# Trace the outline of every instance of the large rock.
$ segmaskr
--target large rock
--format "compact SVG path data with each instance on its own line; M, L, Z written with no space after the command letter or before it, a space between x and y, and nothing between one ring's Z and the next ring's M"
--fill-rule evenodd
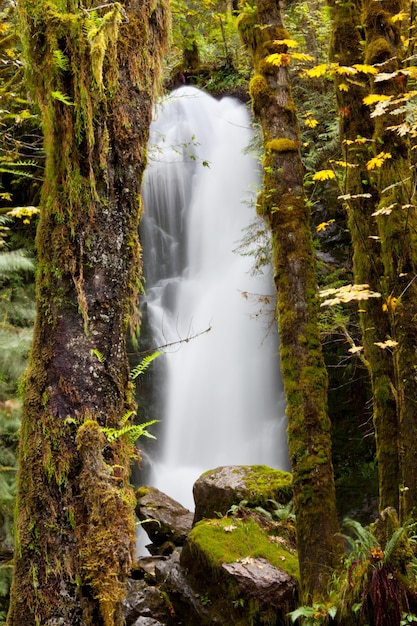
M173 547L182 546L192 526L193 515L190 511L174 500L154 487L143 487L137 490L137 500L136 513L138 518L143 522L142 526L148 535L155 548L149 550L154 554L164 545L169 544Z
M292 499L292 477L289 473L263 466L224 466L206 472L194 483L193 492L195 504L194 524L204 518L213 518L225 515L233 505L237 505L242 501L246 501L252 506L260 506L269 509L268 500L273 500L281 504L286 504Z
M248 558L232 563L223 563L222 567L237 584L241 597L251 598L255 599L263 606L269 605L276 608L280 606L287 605L292 600L295 586L295 581L287 572L282 569L275 567L264 558Z
M247 615L250 608L253 624L280 625L286 623L286 614L296 608L298 589L298 563L297 556L292 546L286 542L285 538L275 534L277 526L258 524L259 518L257 513L248 510L244 518L204 519L195 525L181 553L180 562L183 572L187 572L187 582L194 590L194 595L204 599L204 610L199 613L199 620L194 622L204 626L219 624L223 626L242 626L247 624ZM193 610L197 611L199 607L194 604Z

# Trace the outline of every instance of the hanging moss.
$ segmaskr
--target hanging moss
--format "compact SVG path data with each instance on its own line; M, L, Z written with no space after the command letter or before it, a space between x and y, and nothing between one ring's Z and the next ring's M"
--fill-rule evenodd
M104 626L113 626L117 610L124 595L124 581L131 568L134 548L134 519L132 507L134 500L133 490L126 483L126 470L124 476L115 470L124 467L118 464L111 466L106 463L103 456L105 445L105 438L99 425L95 420L89 419L84 422L78 430L76 441L81 460L81 470L79 480L80 489L84 495L85 519L76 529L79 542L79 554L82 576L85 582L92 587L94 596L98 601Z

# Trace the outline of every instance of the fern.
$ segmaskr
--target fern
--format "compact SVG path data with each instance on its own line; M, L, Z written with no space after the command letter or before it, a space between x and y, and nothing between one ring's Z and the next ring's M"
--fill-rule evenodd
M148 368L154 359L156 359L161 353L160 351L156 351L151 354L144 357L137 367L132 370L130 375L132 380L135 380L138 376L143 374Z
M61 92L57 90L58 91L53 91L52 90L51 95L55 100L59 101L68 106L75 106L73 102L66 95Z
M123 425L120 429L112 428L103 428L102 430L110 444L111 443L122 437L126 438L129 444L134 445L137 439L143 436L154 439L157 439L146 428L158 422L158 420L152 420L148 422L136 425Z
M10 278L10 274L25 272L34 272L34 262L23 249L19 250L0 252L0 281Z
M69 68L69 61L67 57L60 49L56 49L53 53L55 64L57 67L63 71L67 71Z
M353 533L354 537L345 534L340 535L346 540L350 547L352 552L352 557L357 558L366 558L370 550L380 546L375 536L370 529L363 526L355 520L351 519L345 519L342 525L345 529Z

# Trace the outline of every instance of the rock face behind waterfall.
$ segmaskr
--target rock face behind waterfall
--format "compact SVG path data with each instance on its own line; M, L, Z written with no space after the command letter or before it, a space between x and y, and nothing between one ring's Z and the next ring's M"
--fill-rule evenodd
M138 491L137 513L140 520L154 520L143 525L151 541L150 551L153 556L140 558L130 581L125 606L126 626L240 626L264 624L279 626L287 623L286 614L296 606L298 569L292 516L288 505L291 497L291 474L260 466L230 466L215 469L202 475L194 485L195 516L169 497L154 488L143 488Z

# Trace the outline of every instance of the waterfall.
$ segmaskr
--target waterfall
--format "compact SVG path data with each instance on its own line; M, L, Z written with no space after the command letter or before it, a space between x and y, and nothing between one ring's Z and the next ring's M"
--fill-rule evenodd
M260 277L251 275L252 259L234 252L243 235L243 231L255 218L254 198L259 180L259 168L255 159L244 152L252 137L250 117L245 106L231 98L216 100L193 87L183 87L173 92L157 110L156 118L151 127L150 161L143 181L144 217L140 232L143 248L147 314L153 331L155 345L171 344L162 359L166 360L164 380L159 383L158 395L162 397L158 456L152 460L152 472L149 482L189 508L193 508L192 485L201 473L221 465L240 464L262 464L287 469L285 402L279 370L278 337L273 329L268 332L259 312L261 304L247 294L271 294L273 290L270 268Z

